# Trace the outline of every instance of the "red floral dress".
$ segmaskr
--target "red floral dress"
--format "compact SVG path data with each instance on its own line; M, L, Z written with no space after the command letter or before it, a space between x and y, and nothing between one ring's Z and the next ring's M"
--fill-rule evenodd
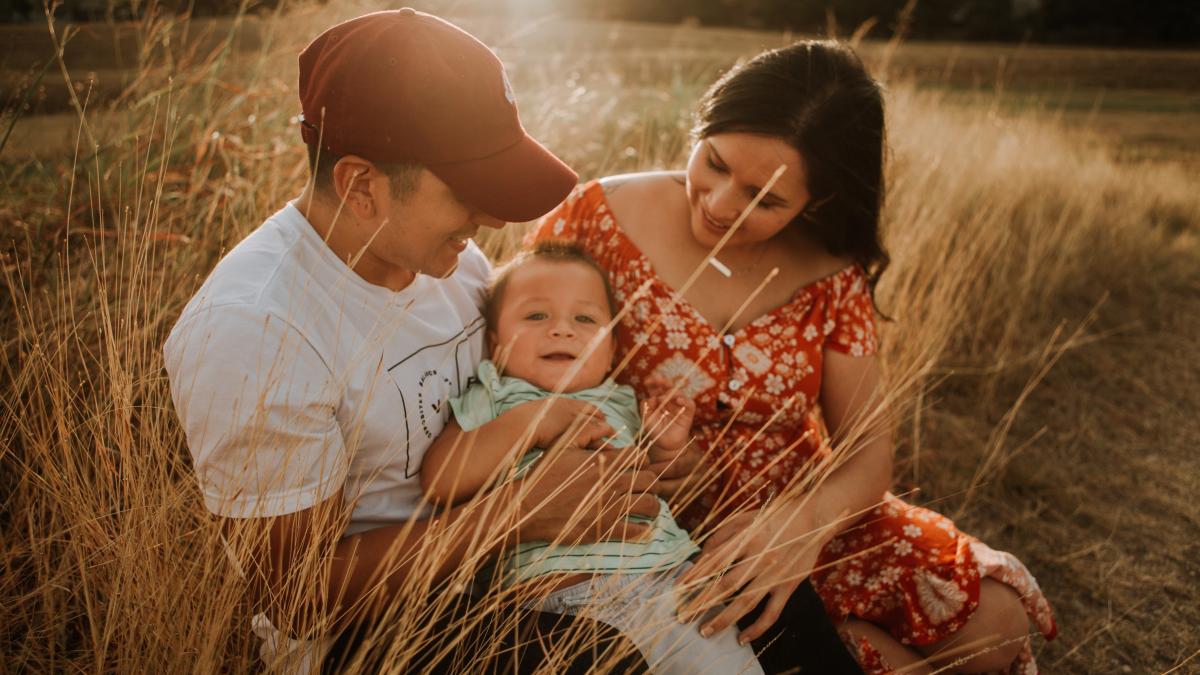
M711 461L720 463L719 477L679 519L689 529L736 509L759 505L798 479L830 450L817 406L825 349L860 357L877 351L873 307L863 270L853 265L804 287L786 304L733 333L721 333L657 276L651 264L616 223L599 182L579 187L559 208L545 217L528 240L553 239L578 243L608 272L618 304L630 306L618 329L618 361L632 354L617 378L645 395L644 381L655 374L680 383L697 404L694 432ZM883 626L904 644L921 645L941 641L963 626L978 605L980 578L992 576L1017 590L1031 619L1048 640L1057 632L1051 610L1033 577L1019 560L958 531L946 517L889 495L884 502L826 545L811 581L837 624L852 616ZM867 672L888 672L887 666L867 643L855 644ZM1012 667L1012 673L1037 673L1028 642L1022 658Z

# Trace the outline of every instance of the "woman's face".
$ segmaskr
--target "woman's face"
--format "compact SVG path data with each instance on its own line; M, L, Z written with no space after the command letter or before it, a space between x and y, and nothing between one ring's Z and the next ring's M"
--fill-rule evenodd
M803 159L796 149L779 138L749 133L731 132L706 137L697 143L689 160L686 173L686 187L690 208L690 228L697 242L706 247L715 246L782 163L787 169L741 225L726 246L731 247L759 243L770 239L783 230L801 211L811 198L806 187L806 174Z

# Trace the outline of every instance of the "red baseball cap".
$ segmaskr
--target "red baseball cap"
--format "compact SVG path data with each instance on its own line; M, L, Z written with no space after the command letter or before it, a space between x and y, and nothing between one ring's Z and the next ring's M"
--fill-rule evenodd
M305 142L338 155L353 154L378 163L419 162L452 188L464 201L494 217L514 222L531 220L549 211L566 197L577 181L576 173L526 133L519 120L515 98L500 60L480 41L454 25L432 15L408 8L367 14L329 28L309 44L299 55L299 90L303 113L301 132Z

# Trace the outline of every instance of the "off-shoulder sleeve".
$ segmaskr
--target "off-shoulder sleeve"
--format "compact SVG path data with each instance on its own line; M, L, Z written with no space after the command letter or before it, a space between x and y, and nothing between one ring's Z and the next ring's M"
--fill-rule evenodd
M865 272L856 266L850 274L839 275L831 291L832 296L827 324L830 329L826 335L825 346L839 352L855 356L865 356L877 352L877 339L874 306Z
M551 240L575 243L587 250L592 249L590 245L596 221L602 217L603 200L595 195L599 189L597 181L593 181L576 187L562 204L541 218L536 225L526 236L523 243L526 249L538 241Z

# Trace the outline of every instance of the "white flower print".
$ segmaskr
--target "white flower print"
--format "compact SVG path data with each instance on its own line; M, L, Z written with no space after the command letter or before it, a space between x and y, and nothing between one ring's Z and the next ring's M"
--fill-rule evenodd
M736 418L743 423L753 425L760 425L765 421L765 417L761 414L749 411L744 411Z
M695 363L679 353L675 353L669 358L659 364L654 373L664 378L669 382L681 382L681 392L693 398L715 385L715 381L702 369Z
M803 333L803 338L807 341L812 342L816 340L818 336L818 331L814 325L810 324L805 329Z
M861 342L854 342L850 348L850 355L858 357L864 355L864 348Z
M747 342L743 342L736 347L733 353L736 358L744 365L746 369L758 376L763 375L771 367L771 362L767 355L763 353L760 349Z
M552 228L555 236L561 236L562 232L566 226L566 222L565 218L559 218L554 223Z
M824 334L827 336L831 334L836 326L835 322L831 318L824 323L823 330Z
M913 548L912 544L906 540L898 540L893 546L895 553L902 556L910 554L912 552Z
M766 377L764 385L765 390L770 394L776 396L783 392L784 388L784 383L782 378L779 375L771 374Z
M687 334L683 332L669 331L665 341L667 346L672 349L681 350L688 348L691 344L691 340Z
M915 576L919 605L932 625L939 625L956 616L962 609L968 598L967 593L958 587L954 582L943 579L925 570L917 569Z
M904 525L903 531L905 535L913 539L919 539L924 531L919 527L912 524Z
M897 582L902 574L903 570L898 566L887 566L878 573L881 580L889 584L893 584Z

